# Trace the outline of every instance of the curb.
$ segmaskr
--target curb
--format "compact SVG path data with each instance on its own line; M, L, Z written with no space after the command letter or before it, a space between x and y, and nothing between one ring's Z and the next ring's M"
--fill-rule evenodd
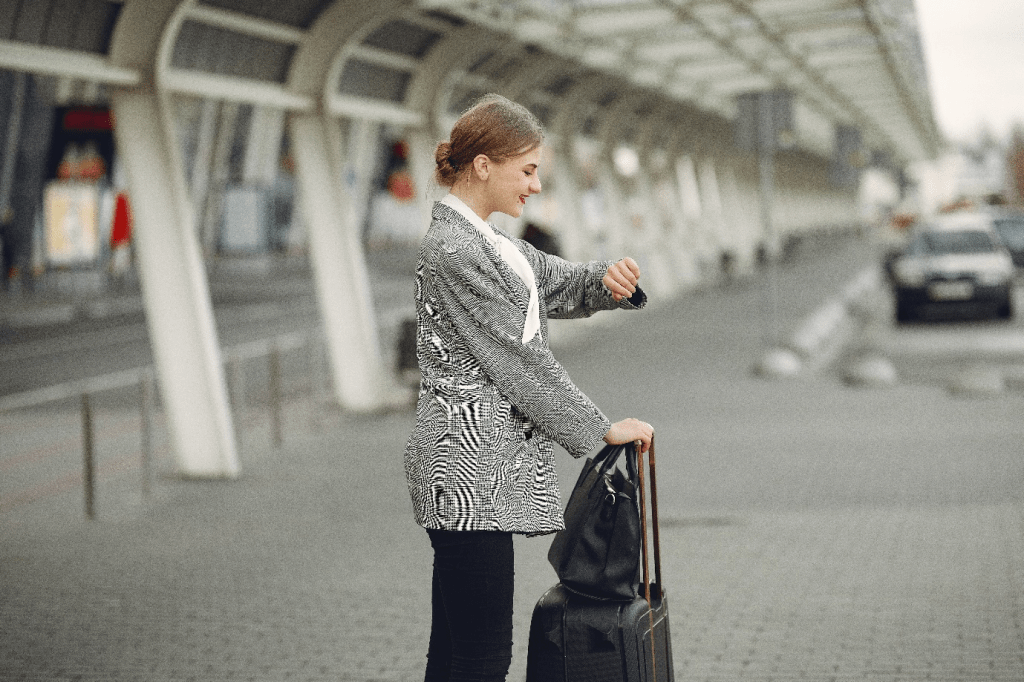
M814 372L828 365L837 357L855 330L859 328L866 316L866 301L869 295L876 291L882 282L880 270L875 266L869 266L849 281L840 294L828 300L802 321L788 341L780 346L769 349L754 367L755 374L768 378L784 378L796 376L806 371Z

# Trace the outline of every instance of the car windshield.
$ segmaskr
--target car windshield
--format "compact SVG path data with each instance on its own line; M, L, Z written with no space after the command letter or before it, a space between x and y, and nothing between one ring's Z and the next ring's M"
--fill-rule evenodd
M1019 249L1024 248L1024 216L1008 217L998 218L994 221L995 227L1004 243L1007 247Z
M991 235L985 231L977 230L928 230L919 235L914 246L913 251L935 254L968 254L992 252L995 248Z

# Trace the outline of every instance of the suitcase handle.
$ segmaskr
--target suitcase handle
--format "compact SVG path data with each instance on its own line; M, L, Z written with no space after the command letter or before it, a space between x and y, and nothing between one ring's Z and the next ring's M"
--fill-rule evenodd
M636 447L639 490L640 512L642 542L643 576L646 600L648 604L648 616L651 641L651 665L652 681L657 682L656 653L653 609L649 569L645 480L641 442L637 441ZM651 500L654 548L655 580L658 600L663 597L661 571L659 527L657 505L654 436L648 449L651 483Z
M660 599L662 595L662 581L659 524L657 496L654 437L648 451L650 474L651 504L653 531L654 582L657 592L656 597ZM647 525L645 476L641 444L637 440L636 447L639 495L641 528L643 569L643 578L647 600L651 602L651 585L649 567L649 551Z

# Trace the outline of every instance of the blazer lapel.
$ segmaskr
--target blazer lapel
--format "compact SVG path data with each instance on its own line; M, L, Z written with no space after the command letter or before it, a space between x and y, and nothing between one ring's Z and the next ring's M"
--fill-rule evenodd
M473 241L486 257L486 261L495 269L500 279L512 295L513 301L525 316L528 312L529 300L529 290L519 275L510 268L491 242L461 214L442 203L437 202L431 216L457 229L468 231L472 236ZM498 234L494 226L488 223L494 230ZM510 245L515 248L514 243Z

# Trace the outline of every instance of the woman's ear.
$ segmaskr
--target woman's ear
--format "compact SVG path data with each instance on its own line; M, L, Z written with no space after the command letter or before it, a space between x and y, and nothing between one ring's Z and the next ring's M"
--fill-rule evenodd
M478 154L473 160L473 170L478 179L483 180L487 180L489 176L491 160L485 154Z

